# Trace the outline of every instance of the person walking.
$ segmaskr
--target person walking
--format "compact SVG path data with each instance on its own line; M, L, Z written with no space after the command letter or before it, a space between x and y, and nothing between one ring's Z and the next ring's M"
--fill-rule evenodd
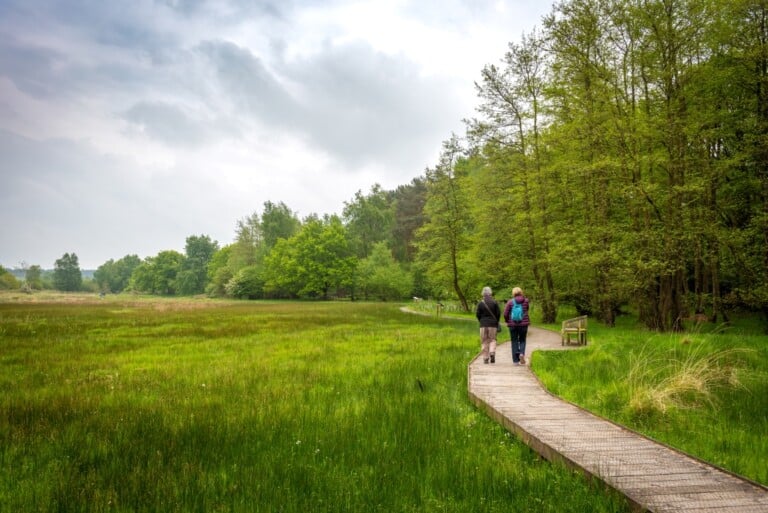
M496 341L496 336L501 316L501 311L499 306L493 297L491 288L486 286L482 290L483 299L478 302L476 310L476 318L478 319L480 327L481 351L484 364L495 363Z
M514 365L525 365L526 361L525 357L526 341L528 329L530 322L528 313L529 309L529 301L524 295L521 288L515 287L513 290L513 296L505 306L503 316L510 331L513 361Z

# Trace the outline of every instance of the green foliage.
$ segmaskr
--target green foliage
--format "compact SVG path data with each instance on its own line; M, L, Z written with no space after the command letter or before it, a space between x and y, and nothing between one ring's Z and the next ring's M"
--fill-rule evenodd
M397 305L346 302L250 303L189 299L181 300L108 297L93 304L0 304L3 334L0 345L0 511L281 511L285 513L356 511L497 512L628 512L626 501L565 468L547 463L468 402L465 366L476 351L476 333L471 323L439 321L398 311Z
M393 223L392 193L383 190L379 184L375 184L367 196L363 196L362 191L357 191L353 202L345 202L343 213L343 219L348 232L348 236L355 255L361 259L368 257L377 243L391 239Z
M94 279L98 285L99 289L104 292L120 293L128 287L132 273L141 263L140 258L136 255L127 255L116 261L111 259L98 267L94 273Z
M82 284L82 276L77 255L74 253L65 253L62 257L56 260L53 275L53 283L56 290L72 292L81 290Z
M25 271L25 283L26 287L32 290L42 290L44 286L43 281L43 273L42 269L40 265L30 265Z
M178 293L182 295L189 295L198 294L204 292L207 284L208 270L208 265L213 255L218 249L218 243L211 240L209 236L205 235L199 236L191 236L186 239L185 253L185 257L182 263L176 279Z
M379 242L374 245L369 257L361 261L357 269L359 293L365 298L384 300L399 300L409 297L413 289L413 278L394 258L386 242Z
M426 187L424 179L416 177L409 184L398 186L393 193L393 212L392 248L395 259L402 263L415 261L415 244L416 232L425 222L423 209L426 198Z
M268 201L264 203L264 209L262 214L260 223L262 235L262 249L265 254L273 248L279 239L287 239L293 236L298 230L301 224L295 214L281 201L278 205Z
M554 323L559 302L567 300L610 327L626 303L636 308L644 325L657 331L680 330L685 319L696 312L718 321L740 306L763 312L768 321L768 215L768 178L765 142L768 138L768 59L765 52L767 7L750 2L665 2L568 0L556 4L542 26L511 45L499 64L486 65L477 86L479 119L470 120L462 159L447 158L457 152L445 151L435 169L427 172L426 224L421 230L420 252L433 280L458 300L482 283L501 289L520 284L540 306L544 321ZM455 135L445 146L456 150Z
M424 208L426 222L418 231L417 240L419 260L428 272L429 279L437 286L455 295L468 312L469 308L466 297L469 287L465 275L470 267L459 264L469 251L472 219L468 212L469 198L461 184L467 168L461 164L465 160L458 139L454 137L444 144L439 163L434 169L428 169L426 173L427 199Z
M12 274L7 270L4 267L0 266L0 290L14 290L19 288L20 284L13 274Z
M207 278L210 282L205 291L212 295L254 299L264 297L264 276L268 271L265 267L265 260L280 242L294 236L301 225L295 214L283 203L275 204L268 200L264 205L263 214L254 213L247 218L238 221L235 242L222 250L212 254L207 265ZM296 290L292 288L284 292L272 290L271 295L288 297L296 295Z
M233 246L228 245L216 251L212 255L207 267L207 284L206 291L209 295L221 297L226 295L226 285L233 275L233 271L229 264Z
M340 295L351 286L356 262L351 252L344 227L338 217L333 216L323 220L312 218L307 219L297 234L289 239L280 239L265 260L265 292L272 297L281 297L294 296L312 298L327 298Z
M240 299L256 299L264 297L264 279L262 275L262 268L258 266L249 266L239 270L232 278L227 281L225 290L227 296Z
M176 251L169 250L159 252L156 257L148 257L138 266L134 270L131 277L131 288L136 291L152 294L163 295L172 295L176 293L177 289L177 275L184 260L184 255Z

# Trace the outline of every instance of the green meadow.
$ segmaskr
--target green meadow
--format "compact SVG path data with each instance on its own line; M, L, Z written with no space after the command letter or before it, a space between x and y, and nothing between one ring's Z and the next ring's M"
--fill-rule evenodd
M544 461L468 402L466 387L467 365L480 348L474 322L405 314L394 303L222 302L204 299L170 300L110 296L101 301L74 296L63 301L4 298L0 304L0 511L108 511L291 512L344 511L535 512L627 511L623 498L561 466Z

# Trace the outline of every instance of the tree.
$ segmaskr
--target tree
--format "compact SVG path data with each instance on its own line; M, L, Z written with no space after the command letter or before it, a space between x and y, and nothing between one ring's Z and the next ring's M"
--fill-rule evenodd
M331 216L321 220L315 217L307 218L298 233L289 239L280 239L265 260L265 294L279 297L294 296L310 298L330 298L331 294L338 295L352 285L352 278L356 263L347 236L346 230L338 216Z
M43 286L42 275L42 269L40 265L31 265L25 269L25 282L27 287L32 290L42 290Z
M61 291L79 291L82 286L82 276L77 255L74 253L65 253L63 256L55 261L54 272L53 276L54 288Z
M14 290L19 288L20 284L14 275L2 266L0 266L0 290Z
M135 290L151 294L162 295L175 295L177 285L176 278L181 268L182 263L184 259L184 255L174 250L166 250L159 253L154 257L148 257L138 266L134 270L131 277L131 287Z
M621 283L627 278L621 274L623 255L618 249L627 230L615 230L616 225L626 219L616 187L621 184L622 156L618 149L628 147L616 142L617 137L626 136L624 113L628 112L627 91L622 87L626 79L615 66L613 57L617 40L625 44L631 37L622 33L613 16L624 11L611 4L590 0L575 0L558 5L545 22L553 65L552 84L548 90L552 112L558 122L547 132L548 140L560 161L568 159L571 165L559 174L561 183L565 185L558 196L563 209L563 230L557 231L569 238L574 230L583 235L569 240L563 238L555 243L555 260L569 262L571 279L562 286L563 297L576 304L578 313L594 315L608 325L613 326L617 306L623 299Z
M288 239L279 239L264 261L264 293L266 297L281 298L293 298L298 297L306 271L299 259L299 251L296 243L304 228L302 228L295 236Z
M260 218L259 214L255 212L249 216L237 221L236 234L235 241L232 245L229 264L231 271L234 273L243 268L249 266L256 264L258 251L262 241L262 234Z
M236 274L227 281L226 286L226 294L231 297L242 299L257 299L263 297L264 293L264 282L263 273L260 267L254 266L249 266L239 270Z
M215 252L212 256L208 264L207 271L207 280L208 284L205 291L210 295L215 296L222 296L226 295L226 286L228 281L233 277L233 273L229 265L230 256L232 251L232 245L227 245Z
M443 143L443 148L438 165L433 169L427 169L426 174L427 198L424 210L427 220L418 233L419 257L427 268L431 277L438 283L455 293L465 311L469 311L466 295L467 285L465 277L468 267L461 264L470 246L470 237L472 222L468 209L468 201L460 185L461 167L456 164L462 159L462 151L457 137L453 136L450 140Z
M719 242L724 251L716 255L729 265L726 280L734 285L728 300L761 312L768 330L768 6L766 2L750 0L722 2L722 17L717 34L717 59L708 71L708 77L721 77L719 90L712 90L718 101L710 104L718 107L718 121L723 128L715 142L720 143L712 154L717 157L720 171L717 192L716 224L721 228Z
M102 292L120 293L128 287L133 270L142 262L137 255L127 255L116 261L111 259L98 267L94 273L94 279Z
M260 223L262 238L262 253L265 254L273 248L279 239L287 239L293 236L297 232L300 227L300 222L294 213L282 202L275 204L270 201L265 201Z
M345 203L343 214L343 219L347 228L352 246L358 258L365 258L370 254L375 244L382 241L389 241L391 237L393 224L392 201L392 193L383 190L379 184L374 184L369 194L365 196L359 190L355 195L354 201Z
M260 290L264 280L264 261L279 241L292 237L300 227L300 222L294 213L282 202L276 204L270 201L266 201L261 215L256 212L237 222L235 242L227 247L227 252L218 255L213 265L214 271L209 268L208 277L212 285L206 289L213 295L231 295L229 291L238 291L236 297L252 297L256 290ZM233 283L228 282L235 279Z
M507 276L517 276L516 282L523 287L530 280L535 287L534 294L540 302L543 322L554 322L557 312L557 302L552 253L554 216L553 209L557 199L557 178L554 167L547 165L549 156L544 150L542 127L547 58L544 52L546 42L537 32L524 36L520 44L510 43L501 68L494 65L486 66L482 72L482 82L476 86L482 102L478 110L484 118L470 123L470 135L478 146L477 152L487 160L487 171L480 178L480 184L498 183L495 192L490 193L496 200L497 208L489 209L487 204L482 206L474 204L478 214L476 240L484 243L479 256L498 253ZM489 214L500 210L504 212L504 223L518 228L501 232L505 236L499 241L498 232L490 231L496 226ZM479 263L487 265L487 256Z
M211 240L209 236L205 235L187 237L185 248L185 257L182 263L176 279L178 293L184 295L190 295L204 293L207 282L207 277L208 265L213 255L218 249L218 243Z
M383 300L397 300L410 297L413 287L413 277L394 259L386 242L382 241L374 245L369 257L360 262L358 269L358 286L365 298L373 298Z
M424 177L416 177L409 184L398 186L393 193L393 217L392 240L392 252L395 259L400 262L411 262L415 261L416 249L415 243L417 230L425 223L425 217L423 211L427 193Z

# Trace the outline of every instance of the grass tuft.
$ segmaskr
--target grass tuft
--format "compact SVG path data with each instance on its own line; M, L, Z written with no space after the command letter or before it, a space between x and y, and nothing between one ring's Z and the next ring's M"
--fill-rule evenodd
M630 398L627 407L627 413L632 416L643 417L666 413L672 408L683 409L700 408L704 402L713 409L717 409L717 397L714 390L725 387L736 388L741 387L739 376L739 364L735 356L747 349L730 349L706 354L699 348L681 355L662 355L644 352L631 355L628 380ZM693 343L687 337L687 344ZM700 343L696 348L704 347Z

